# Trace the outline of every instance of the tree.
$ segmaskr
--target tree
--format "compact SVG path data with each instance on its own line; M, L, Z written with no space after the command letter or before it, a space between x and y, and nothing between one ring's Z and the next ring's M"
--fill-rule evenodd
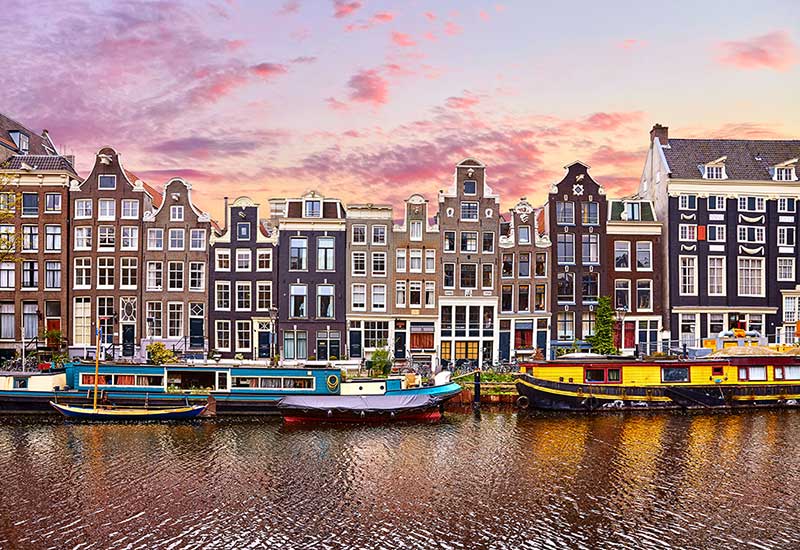
M161 365L176 362L176 357L172 350L168 349L163 342L153 342L155 343L148 344L146 348L149 359L156 365Z
M610 297L604 296L599 298L597 307L595 311L595 326L594 335L585 338L591 345L595 353L606 355L612 355L618 353L618 351L614 344L615 315L611 305Z
M374 372L378 372L384 375L388 375L392 364L391 360L389 356L389 352L384 346L375 350L371 355L372 368Z
M21 205L20 194L14 181L14 176L5 171L8 163L0 164L0 225L7 225L14 226L17 216L17 212ZM21 236L13 231L10 233L4 232L0 233L0 262L18 262L20 258L17 253L20 243Z

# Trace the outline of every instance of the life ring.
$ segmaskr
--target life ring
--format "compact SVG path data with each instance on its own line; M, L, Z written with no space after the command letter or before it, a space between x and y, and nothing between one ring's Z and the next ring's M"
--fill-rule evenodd
M521 409L526 409L529 407L530 401L529 403L529 398L526 396L522 395L517 398L517 407Z
M333 374L328 376L326 382L328 390L332 392L336 391L339 386L339 377Z

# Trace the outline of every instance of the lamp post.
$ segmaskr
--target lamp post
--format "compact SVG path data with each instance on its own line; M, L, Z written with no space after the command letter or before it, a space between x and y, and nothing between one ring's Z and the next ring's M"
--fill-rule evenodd
M277 329L278 309L275 307L271 307L268 312L270 320L271 327L270 344L270 360L274 359L275 355L277 335ZM277 364L273 366L277 366Z
M627 313L627 308L620 306L615 309L615 319L618 324L617 332L619 336L619 346L620 350L624 348L623 332L624 326L624 320Z

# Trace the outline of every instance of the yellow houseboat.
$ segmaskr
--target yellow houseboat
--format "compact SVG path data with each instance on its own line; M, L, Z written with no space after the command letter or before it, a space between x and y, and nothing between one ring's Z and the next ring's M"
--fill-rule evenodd
M681 360L661 360L653 361L618 358L575 358L523 363L516 380L519 407L552 410L592 411L610 409L720 408L794 406L800 405L800 356L776 354L763 356L749 355Z

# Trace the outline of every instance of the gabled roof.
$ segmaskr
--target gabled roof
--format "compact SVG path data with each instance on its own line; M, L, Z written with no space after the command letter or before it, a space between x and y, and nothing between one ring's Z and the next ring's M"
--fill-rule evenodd
M65 157L58 155L12 155L6 162L2 168L8 170L28 170L29 168L35 171L45 171L66 172L74 175L80 177L70 163Z
M672 178L687 179L702 179L702 174L698 166L717 161L724 157L725 170L728 180L744 180L763 181L772 179L772 167L800 156L800 140L748 140L726 139L686 139L669 137L668 146L661 146L670 169Z
M32 155L55 155L57 152L54 145L45 131L39 134L32 131L18 122L1 113L0 114L0 144L17 152L17 147L10 133L16 130L25 133L29 138L29 144L28 153Z

